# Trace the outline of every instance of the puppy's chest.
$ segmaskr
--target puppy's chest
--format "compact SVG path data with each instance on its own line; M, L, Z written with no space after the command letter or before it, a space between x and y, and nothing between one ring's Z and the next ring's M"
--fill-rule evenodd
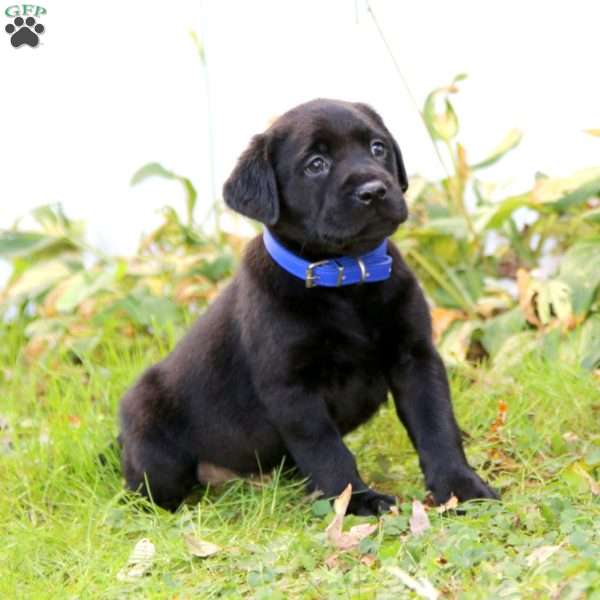
M387 397L386 362L385 354L386 348L385 335L380 326L363 318L355 312L346 310L337 314L323 315L316 327L310 327L304 340L293 348L290 365L293 378L308 391L319 393L326 401L330 414L343 433L351 430L370 416Z

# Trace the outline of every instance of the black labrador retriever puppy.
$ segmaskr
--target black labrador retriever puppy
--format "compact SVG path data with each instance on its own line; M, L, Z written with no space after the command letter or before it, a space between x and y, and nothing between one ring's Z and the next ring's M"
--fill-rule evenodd
M494 491L475 473L466 460L452 408L444 365L433 345L429 311L421 289L393 243L386 240L408 216L403 193L409 186L400 150L378 114L366 105L320 99L298 106L279 118L264 134L255 136L223 188L227 206L266 225L265 235L250 241L237 275L167 358L148 369L121 402L121 418L124 474L129 488L150 496L156 504L174 509L196 483L199 463L209 463L243 474L265 471L286 462L307 478L309 488L335 497L351 482L354 493L348 510L361 515L386 511L395 500L368 487L359 476L355 460L342 437L369 419L386 400L391 390L398 415L417 450L426 485L439 503L454 494L461 500L498 497Z

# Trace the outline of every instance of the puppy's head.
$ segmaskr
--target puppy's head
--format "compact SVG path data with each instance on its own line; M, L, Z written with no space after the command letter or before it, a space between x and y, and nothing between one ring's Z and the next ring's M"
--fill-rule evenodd
M266 224L283 242L307 255L355 255L371 250L394 231L407 218L407 209L403 194L409 184L399 148L377 113L366 105L320 99L298 106L282 116L263 134L255 136L224 186L224 200L232 209Z

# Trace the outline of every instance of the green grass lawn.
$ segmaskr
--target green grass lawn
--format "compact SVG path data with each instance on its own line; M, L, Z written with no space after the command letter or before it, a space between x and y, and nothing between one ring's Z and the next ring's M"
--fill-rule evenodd
M166 352L178 333L134 342L122 335L108 333L93 361L75 359L59 353L27 364L22 357L23 331L17 324L0 331L0 598L379 598L415 597L395 576L393 566L428 581L447 598L600 598L600 496L591 493L600 476L600 388L598 378L566 365L528 361L503 376L485 368L460 370L451 375L454 400L471 463L502 492L502 503L465 503L463 514L429 512L431 527L419 538L411 534L408 524L412 500L426 497L416 457L390 405L373 420L347 438L366 481L400 498L400 512L380 520L378 530L354 550L340 554L331 569L325 562L334 552L324 531L333 516L324 503L306 500L302 485L278 472L260 481L237 481L200 493L198 501L170 514L124 494L116 456L108 451L108 464L100 466L97 456L108 448L117 433L116 411L119 398L143 368ZM120 581L117 576L138 540L149 538L157 550L150 573L134 582ZM189 532L222 548L210 558L191 557L183 539ZM507 404L506 423L492 433L501 400ZM375 519L348 517L345 526Z

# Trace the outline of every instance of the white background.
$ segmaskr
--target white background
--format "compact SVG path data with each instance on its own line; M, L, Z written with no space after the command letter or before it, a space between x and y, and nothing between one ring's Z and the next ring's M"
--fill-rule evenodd
M70 217L86 219L90 241L114 252L130 252L136 247L141 233L157 222L156 209L167 202L183 208L183 195L176 183L151 180L132 188L128 183L135 169L153 160L192 178L200 191L199 214L209 205L251 135L263 129L271 119L297 103L319 96L369 102L382 114L401 145L409 172L435 176L442 172L415 107L396 72L362 0L248 0L76 2L44 0L47 15L39 20L47 27L39 47L12 48L3 27L10 22L1 5L0 54L0 227L6 227L33 205L61 201ZM600 127L599 2L574 0L568 2L433 0L414 2L374 0L370 2L391 44L403 74L420 107L430 89L448 83L457 72L469 74L454 102L461 119L461 137L473 161L483 158L513 126L525 132L523 144L486 176L507 181L510 189L529 186L537 169L556 176L600 162L600 141L581 132L585 128ZM207 55L212 102L215 178L211 183L206 107L206 90L202 67L189 33L193 28L203 37Z

